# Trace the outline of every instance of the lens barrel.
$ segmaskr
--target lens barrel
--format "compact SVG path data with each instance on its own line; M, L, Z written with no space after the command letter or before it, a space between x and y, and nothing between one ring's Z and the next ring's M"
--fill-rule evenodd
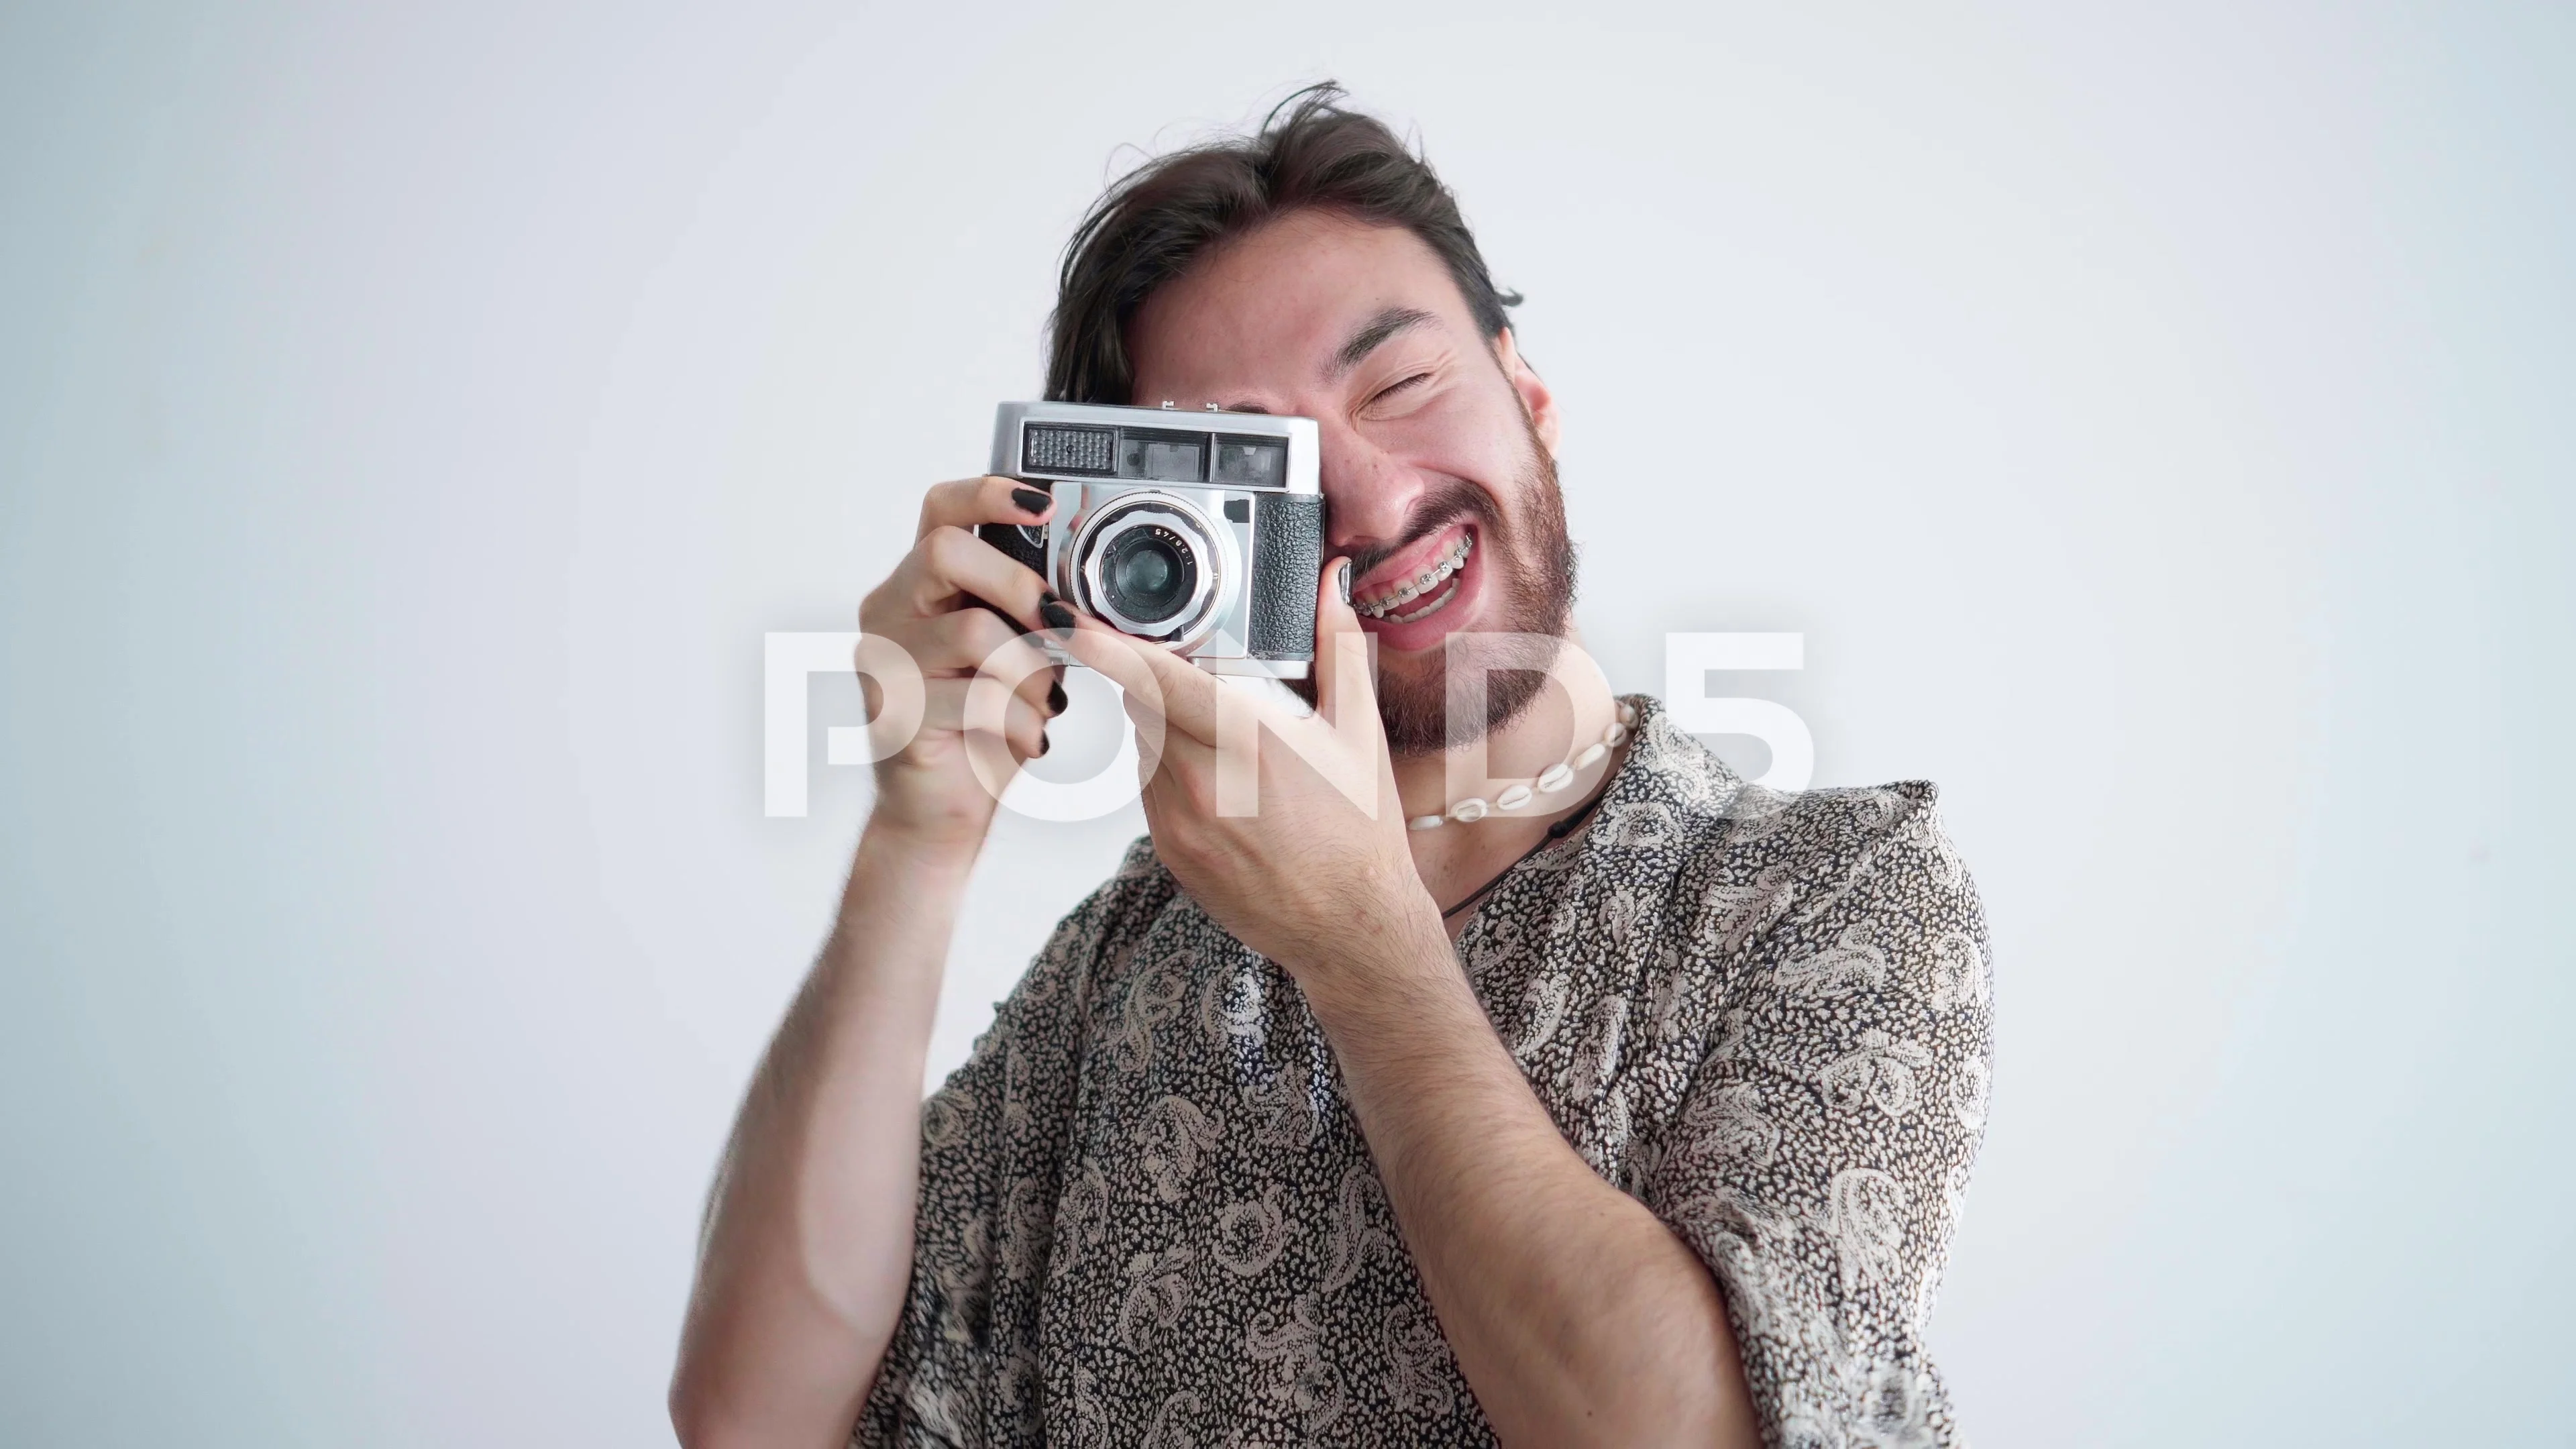
M1086 607L1120 631L1179 645L1195 639L1213 619L1216 592L1229 555L1219 541L1220 529L1193 504L1159 491L1128 495L1110 503L1082 528L1069 560Z
M1139 623L1163 624L1180 612L1193 595L1198 567L1190 542L1169 528L1148 524L1122 532L1104 551L1101 570L1102 590L1116 612Z

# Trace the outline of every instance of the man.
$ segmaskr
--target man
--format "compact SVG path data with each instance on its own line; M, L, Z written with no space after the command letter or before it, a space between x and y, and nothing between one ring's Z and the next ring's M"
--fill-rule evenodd
M1553 462L1560 421L1451 198L1421 160L1327 86L1292 99L1255 135L1163 158L1113 188L1070 244L1053 331L1050 397L1308 415L1320 422L1329 537L1319 591L1316 716L1267 715L1253 816L1216 810L1218 684L1185 663L1078 614L970 530L1045 518L1049 500L992 477L932 489L915 550L861 606L862 629L909 649L929 679L923 729L884 763L834 932L756 1077L719 1175L672 1399L688 1444L1944 1444L1954 1437L1947 1400L1919 1339L1982 1126L1989 1055L1986 944L1978 901L1921 784L1784 797L1744 784L1645 699L1613 700L1596 671L1497 672L1481 717L1449 707L1449 638L1569 635L1572 565ZM956 903L995 806L967 763L966 686L981 661L1031 666L999 729L1014 758L1038 754L1065 696L1018 631L1044 629L1115 678L1166 742L1144 793L1150 837L1055 933L964 1066L916 1113L918 1082ZM1501 794L1454 799L1447 754L1480 742Z

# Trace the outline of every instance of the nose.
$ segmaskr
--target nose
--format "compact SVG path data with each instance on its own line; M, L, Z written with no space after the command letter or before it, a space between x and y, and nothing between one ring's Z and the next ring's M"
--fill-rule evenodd
M1384 450L1345 423L1323 421L1320 438L1320 486L1326 500L1329 523L1328 548L1337 552L1360 546L1389 544L1399 539L1427 485L1420 471Z

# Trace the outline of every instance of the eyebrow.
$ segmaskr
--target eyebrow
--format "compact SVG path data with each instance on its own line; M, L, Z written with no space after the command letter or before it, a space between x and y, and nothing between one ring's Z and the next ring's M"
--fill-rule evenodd
M1419 309L1403 307L1390 307L1377 314L1353 333L1334 355L1325 373L1327 379L1336 379L1346 374L1380 346L1395 336L1417 327L1439 325L1433 314Z

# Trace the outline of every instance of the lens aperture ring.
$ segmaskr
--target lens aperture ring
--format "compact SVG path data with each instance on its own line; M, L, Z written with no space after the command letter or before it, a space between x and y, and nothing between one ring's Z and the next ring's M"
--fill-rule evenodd
M1228 552L1219 541L1226 536L1194 506L1168 493L1134 494L1111 501L1080 531L1071 560L1085 607L1123 632L1163 642L1192 643L1211 619Z

